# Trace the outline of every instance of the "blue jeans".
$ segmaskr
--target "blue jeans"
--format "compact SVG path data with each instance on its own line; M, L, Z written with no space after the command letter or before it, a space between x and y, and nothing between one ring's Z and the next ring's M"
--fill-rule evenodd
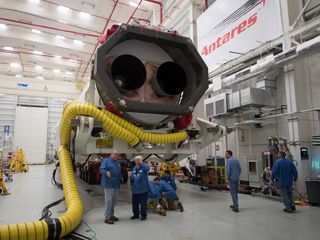
M239 186L239 182L238 180L234 181L236 180L228 180L230 189L230 193L232 198L233 206L236 210L237 209L239 208L238 201L238 194Z
M281 191L282 201L283 199L283 204L285 205L286 209L291 210L294 208L294 204L292 190L292 186L282 186L284 187L280 187Z
M114 208L117 202L119 193L119 189L111 188L104 188L105 198L105 215L104 213L105 219L110 219L113 215L114 217Z
M148 193L142 193L140 194L132 194L132 207L133 215L135 216L139 216L139 215L143 216L147 216L147 209ZM140 206L140 212L139 209L139 204Z

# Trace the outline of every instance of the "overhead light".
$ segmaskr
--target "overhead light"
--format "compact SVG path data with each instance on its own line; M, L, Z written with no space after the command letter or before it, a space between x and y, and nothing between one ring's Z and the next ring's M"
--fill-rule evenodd
M36 70L43 70L43 67L38 65L36 65Z
M59 11L65 13L67 13L71 10L67 7L63 6L60 5L58 8Z
M82 7L83 6L89 7L93 9L95 8L95 4L94 4L90 2L83 1L82 3Z
M21 75L14 75L18 78L21 78L23 76Z
M8 28L7 27L5 24L0 24L0 30L4 30Z
M34 29L32 29L32 32L37 34L41 34L41 31Z
M86 19L90 18L91 15L89 13L81 12L79 14L81 18Z
M5 47L3 49L8 51L12 51L15 50L11 47Z
M60 73L60 70L58 69L54 69L53 72L56 73Z
M129 5L134 7L138 7L138 4L134 2L129 2Z
M73 42L78 45L82 45L84 43L82 41L74 39Z
M59 20L57 21L65 24L68 24L68 22L63 20Z
M30 2L36 3L40 3L40 0L27 0Z
M73 73L69 71L67 71L66 74L69 75L73 75Z
M40 51L34 50L36 51L31 52L38 55L42 55L44 54Z
M78 61L73 59L72 59L68 60L73 63L76 63Z
M59 55L54 55L55 58L63 58Z
M17 63L10 63L11 68L12 67L16 67L14 68L19 67L21 66Z
M66 38L64 36L56 35L56 38L63 40Z
M45 79L41 76L37 76L39 77L37 77L35 78L39 80L43 80Z

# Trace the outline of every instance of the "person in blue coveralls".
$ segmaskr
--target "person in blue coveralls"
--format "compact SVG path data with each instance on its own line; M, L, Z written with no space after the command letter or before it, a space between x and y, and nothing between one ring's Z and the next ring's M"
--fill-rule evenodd
M298 178L298 175L297 170L292 161L293 160L289 160L286 156L286 154L283 150L279 152L280 157L275 163L273 166L272 171L271 180L273 181L277 178L278 178L278 182L277 182L280 188L284 206L285 206L284 211L290 213L296 211L295 202L294 204L292 190L293 185L293 181L296 182Z
M240 179L241 171L240 161L234 157L233 158L233 154L231 150L227 150L225 154L225 158L227 159L226 163L227 177L233 204L229 207L235 212L239 212L238 195Z
M166 212L164 208L161 206L158 207L160 198L160 193L158 185L153 181L149 181L149 191L148 193L149 205L151 205L153 213L155 213L159 214L163 216L166 216Z
M130 219L136 219L140 218L142 221L147 219L147 206L149 187L148 173L150 168L147 163L143 163L142 158L141 156L136 156L135 159L135 166L132 170L132 173L130 179L132 194L132 207L133 215Z
M165 170L164 174L160 177L160 180L165 180L163 181L167 182L176 192L177 188L175 181L175 177L171 175L171 174L170 170Z
M104 189L105 199L105 223L110 224L114 224L115 221L118 221L118 218L114 214L114 209L118 199L119 192L121 180L121 170L120 165L118 161L119 153L115 150L113 150L109 158L104 159L102 163L100 168L101 180L101 185Z
M154 181L157 185L158 186L161 198L160 199L160 204L165 208L163 209L175 210L179 209L182 213L184 210L182 204L177 198L176 192L172 187L172 186L165 181L159 179L161 178L157 177L154 180Z

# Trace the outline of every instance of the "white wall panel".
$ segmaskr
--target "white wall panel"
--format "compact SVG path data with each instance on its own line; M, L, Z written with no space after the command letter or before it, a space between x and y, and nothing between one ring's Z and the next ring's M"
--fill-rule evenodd
M48 107L33 107L17 106L16 111L15 123L14 140L14 148L22 148L25 152L26 158L29 163L44 163L46 159L47 128L48 118Z

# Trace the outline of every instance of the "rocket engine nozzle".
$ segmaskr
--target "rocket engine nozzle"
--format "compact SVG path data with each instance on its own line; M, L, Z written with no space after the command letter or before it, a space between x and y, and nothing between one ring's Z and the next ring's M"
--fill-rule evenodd
M146 70L144 65L137 57L130 55L120 55L114 60L111 66L111 75L115 84L120 90L121 91L129 91L136 90L143 86L144 83L146 78Z
M162 97L173 96L177 95L183 92L184 91L187 84L187 77L185 72L181 66L174 62L164 62L166 63L161 64L158 69L156 75L156 77L152 79L151 83L154 91L160 96Z

